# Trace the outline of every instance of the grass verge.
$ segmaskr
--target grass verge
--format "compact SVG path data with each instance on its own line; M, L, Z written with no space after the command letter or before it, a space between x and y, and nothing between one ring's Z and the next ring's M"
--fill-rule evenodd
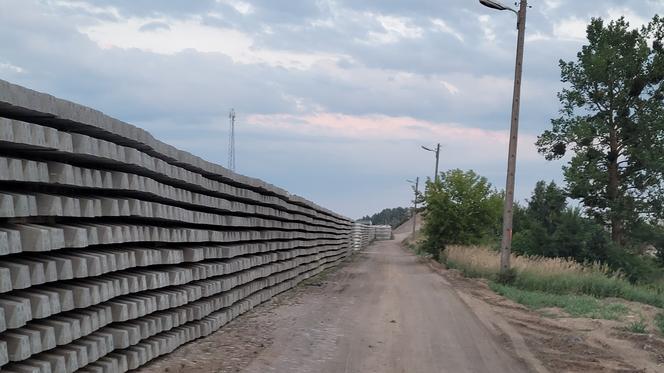
M520 289L515 287L491 282L490 287L493 291L514 301L536 310L552 307L560 308L573 317L583 317L597 319L619 320L629 313L629 309L622 304L603 301L589 295L554 294L541 291L533 291Z
M561 258L552 258L513 256L511 260L515 273L509 285L513 288L533 292L539 292L554 295L585 295L597 298L604 298L615 297L663 308L664 304L664 291L661 287L636 285L631 283L618 274L611 274L607 268L599 264L583 265L573 261ZM459 270L469 277L483 277L494 281L498 279L500 260L498 253L488 248L482 247L465 247L453 246L446 249L442 256L449 268L454 268Z

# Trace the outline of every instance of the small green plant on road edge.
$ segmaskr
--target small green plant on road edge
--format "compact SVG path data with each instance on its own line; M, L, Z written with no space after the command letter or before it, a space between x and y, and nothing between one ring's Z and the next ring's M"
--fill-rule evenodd
M640 321L636 321L629 323L626 327L626 328L629 332L637 334L646 334L647 332L647 327L646 323L642 320L638 320Z
M658 328L660 331L660 332L664 334L664 312L657 314L655 318L655 323Z

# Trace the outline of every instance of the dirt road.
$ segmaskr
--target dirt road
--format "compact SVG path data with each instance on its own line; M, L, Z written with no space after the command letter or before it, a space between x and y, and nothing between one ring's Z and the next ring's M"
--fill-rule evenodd
M256 358L244 371L249 373L276 372L319 372L324 373L355 372L407 373L462 372L524 372L524 368L479 321L444 280L400 247L397 240L375 243L359 255L357 259L339 271L340 279L327 297L304 297L301 303L284 309L284 317L290 317L290 322L277 330L271 346L258 354Z
M445 279L400 247L399 243L405 234L398 234L396 240L378 242L353 257L350 261L324 278L317 279L241 317L210 337L189 344L171 355L141 369L141 373L171 372L176 373L243 372L250 373L276 372L281 373L400 373L527 372L526 366L502 345L509 345L485 328Z

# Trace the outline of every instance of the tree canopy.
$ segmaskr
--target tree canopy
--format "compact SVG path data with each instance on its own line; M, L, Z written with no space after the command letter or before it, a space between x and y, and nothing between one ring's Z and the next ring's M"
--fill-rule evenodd
M513 248L516 253L549 257L558 257L573 258L580 262L606 261L610 244L608 236L602 226L584 216L578 208L568 207L565 191L552 182L548 184L540 180L536 185L531 198L525 207L518 206L515 210L515 230Z
M537 146L547 159L558 159L571 152L571 159L563 170L570 198L580 199L588 214L610 228L612 241L625 247L631 229L644 221L656 222L664 217L664 49L662 43L664 32L664 20L656 15L651 22L639 29L631 29L624 17L606 24L602 19L593 19L587 29L588 42L577 55L576 61L560 61L561 77L566 86L558 95L561 105L560 117L551 121L552 127L539 137Z
M471 170L465 171L455 169L442 174L440 180L427 182L426 191L424 195L426 206L423 230L426 238L422 248L437 257L441 249L450 244L478 244L492 242L499 236L503 195L495 190L485 177L480 176Z
M407 220L410 216L410 209L401 207L394 208L387 208L378 213L371 216L364 216L361 220L367 221L371 221L375 225L389 225L395 228L400 225Z

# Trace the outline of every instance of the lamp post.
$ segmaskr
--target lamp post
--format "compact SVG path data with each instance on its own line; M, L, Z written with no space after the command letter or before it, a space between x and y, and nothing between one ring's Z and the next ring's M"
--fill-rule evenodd
M414 183L414 197L415 195L413 202L414 204L413 211L412 215L413 219L412 234L414 235L416 231L417 209L417 200L419 192L418 190L419 188L419 178L418 176L414 182L411 180L406 180L413 185Z
M524 48L527 8L528 8L527 0L521 0L519 9L518 11L493 0L478 0L481 4L487 7L501 11L505 10L514 12L518 16L517 26L518 32L516 60L514 86L510 133L508 160L506 186L506 191L503 214L503 226L501 248L501 272L505 272L509 270L510 266L511 250L513 227L513 213L516 163L518 132L520 109L521 86Z
M435 168L434 181L438 182L439 176L438 172L439 160L440 150L441 146L440 143L438 143L435 150L424 146L422 146L422 149L435 153L435 157L436 159L435 164Z

